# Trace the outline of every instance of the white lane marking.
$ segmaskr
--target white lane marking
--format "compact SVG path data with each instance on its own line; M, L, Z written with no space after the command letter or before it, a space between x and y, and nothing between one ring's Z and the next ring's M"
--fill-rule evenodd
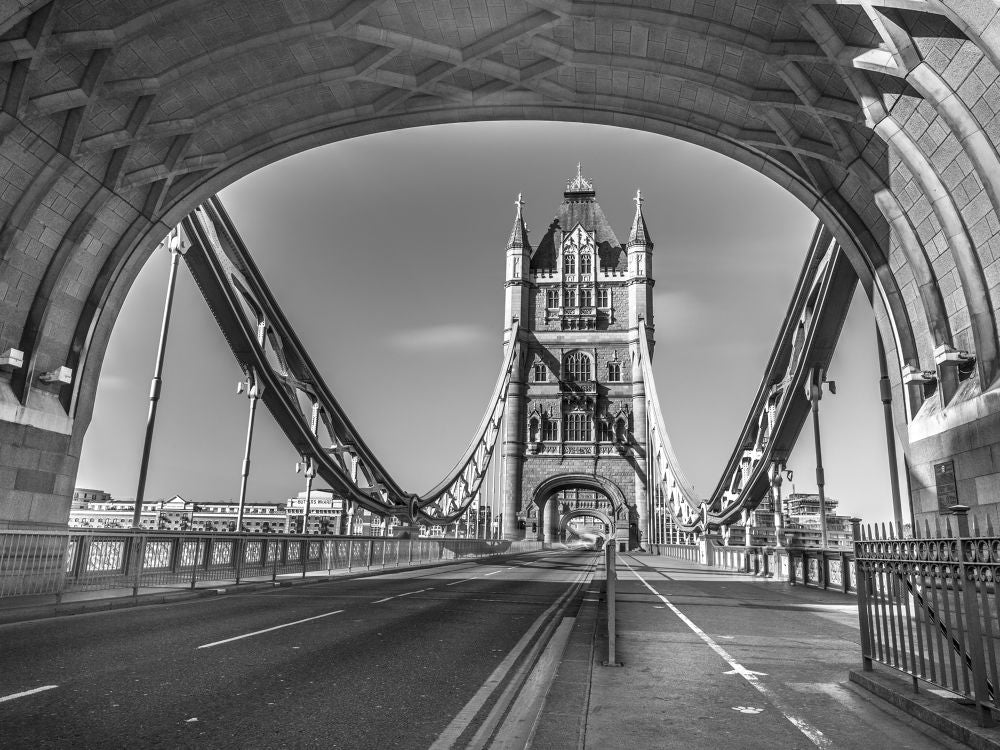
M475 578L470 578L466 579L463 579L459 580L446 584L446 586L451 586L466 582L471 580L475 580Z
M385 602L390 600L394 597L385 597L385 598L372 602L372 604L376 604Z
M422 593L430 589L420 589L422 590L408 592L397 595L393 598L399 598L411 595Z
M501 569L487 574L483 577L490 576L500 573L505 572L506 569Z
M56 685L46 685L33 689L5 696L0 697L0 703L13 700L59 687Z
M264 629L240 635L230 638L202 645L197 647L199 649L207 648L266 633L303 623L323 618L342 613L343 609L331 612Z
M709 647L733 668L734 672L742 677L780 711L785 718L791 723L815 745L820 748L832 749L834 745L823 733L804 720L794 715L775 692L760 681L758 673L748 670L736 661L732 656L678 609L675 605L651 586L627 561L622 560L636 578L657 597Z

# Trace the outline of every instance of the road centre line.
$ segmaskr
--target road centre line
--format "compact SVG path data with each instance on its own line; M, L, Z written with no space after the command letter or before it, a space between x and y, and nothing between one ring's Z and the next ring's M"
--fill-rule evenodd
M5 696L0 697L0 703L10 701L45 691L57 688L59 685L48 685Z
M372 604L377 604L385 602L390 600L395 597L386 597L382 599L372 602Z
M759 673L749 670L739 663L724 649L685 615L671 602L646 581L624 558L624 563L638 580L658 598L707 645L732 667L734 673L741 676L779 710L781 714L801 732L817 747L830 749L835 746L823 733L804 720L792 714L790 709L771 688L761 683Z
M505 572L506 569L501 569L487 574L486 574L482 577L491 576L500 573Z
M198 646L197 649L202 649L216 646L270 632L303 623L323 618L342 613L344 609L334 611L268 628L240 635L226 639Z

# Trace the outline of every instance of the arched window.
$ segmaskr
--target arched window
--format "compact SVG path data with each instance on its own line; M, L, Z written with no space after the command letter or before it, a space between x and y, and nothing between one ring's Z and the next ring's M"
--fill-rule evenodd
M588 442L592 440L591 421L589 415L581 412L574 412L567 415L566 420L566 440L572 442Z
M571 254L565 254L564 257L564 261L563 270L564 274L576 274L576 269L575 256Z
M534 416L529 420L528 431L528 443L535 443L539 441L540 437L540 422L538 416Z
M548 289L546 292L546 306L549 308L555 308L559 307L559 289Z
M576 289L568 288L564 290L564 307L576 307Z
M623 443L625 442L627 427L625 419L623 417L619 417L615 423L615 438L616 442Z
M599 288L597 294L598 306L605 308L610 306L609 297L609 290L606 288Z
M543 433L543 441L555 442L559 440L558 428L559 424L557 420L551 418L547 418L544 420Z
M588 254L583 254L580 258L580 274L592 274L592 257Z
M613 427L609 419L602 419L599 424L599 441L604 442L612 442L614 439L614 432Z
M621 382L621 363L612 361L608 363L608 382Z
M579 290L580 302L580 307L591 307L593 303L592 290L588 288L582 288Z
M591 363L589 358L584 354L580 352L576 352L567 356L565 362L565 378L570 381L587 381L591 379Z
M540 363L535 363L533 366L533 382L547 382L547 370L544 364Z

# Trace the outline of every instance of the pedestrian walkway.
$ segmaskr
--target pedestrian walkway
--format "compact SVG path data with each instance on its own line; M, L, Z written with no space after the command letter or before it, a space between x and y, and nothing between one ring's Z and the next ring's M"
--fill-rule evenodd
M848 674L861 668L856 601L854 597L708 568L695 563L641 553L618 554L616 666L606 666L608 642L603 580L597 580L585 599L534 734L533 748L666 748L846 748L934 748L962 746L956 740L906 714L851 682ZM975 729L973 711L923 691L920 700L934 700ZM1000 746L1000 730L974 730L979 747ZM910 683L876 667L880 681L905 694Z

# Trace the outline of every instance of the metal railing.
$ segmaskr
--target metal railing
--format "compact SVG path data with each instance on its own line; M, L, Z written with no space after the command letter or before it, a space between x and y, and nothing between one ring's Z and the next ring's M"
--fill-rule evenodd
M224 533L84 530L49 532L8 530L0 533L0 598L7 597L118 589L181 588L292 576L312 573L408 566L464 558L475 558L530 551L542 548L539 542L468 539L420 539Z
M855 555L852 549L822 549L811 547L797 547L725 546L710 542L704 551L700 545L649 545L651 553L708 565L726 570L770 577L795 584L847 593L855 593L857 589L857 576L854 565Z
M936 525L933 531L927 525L912 538L897 537L891 526L861 528L855 523L855 541L863 669L870 671L874 661L909 675L919 678L965 697L975 704L981 726L992 725L992 710L1000 707L997 698L998 672L997 653L1000 648L1000 594L995 583L1000 576L1000 539L989 526L986 532L970 531L967 506L953 506L955 529L948 519L943 530Z

